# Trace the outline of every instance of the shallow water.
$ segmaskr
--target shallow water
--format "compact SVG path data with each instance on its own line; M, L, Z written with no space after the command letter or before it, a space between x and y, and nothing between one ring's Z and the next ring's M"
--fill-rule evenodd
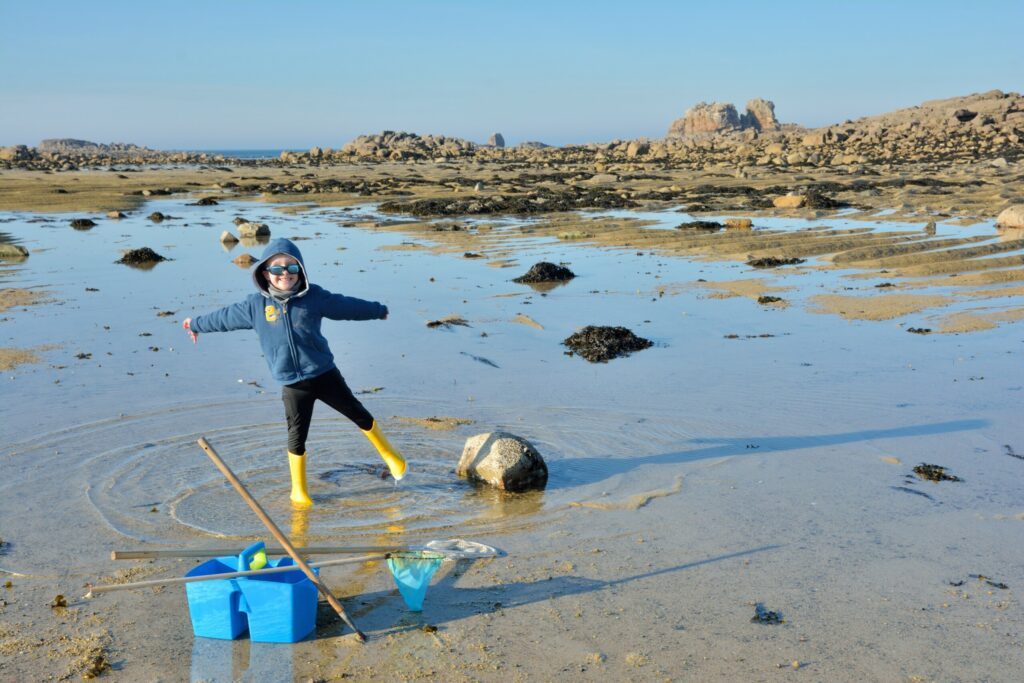
M509 241L513 267L424 250L387 250L406 241L429 245L429 237L343 224L384 220L370 206L289 213L255 202L196 207L170 200L150 202L138 215L75 232L66 216L0 215L0 228L33 252L25 262L0 265L0 287L40 287L51 301L0 313L0 347L34 348L43 361L5 371L0 412L0 536L12 545L0 557L0 569L27 574L70 591L113 572L107 551L150 546L224 546L267 534L194 442L204 435L296 543L412 542L457 536L518 548L522 556L460 588L450 580L432 588L436 619L479 625L477 604L502 600L515 633L561 604L566 619L585 609L587 633L605 634L599 647L625 657L632 640L617 621L621 613L669 674L681 648L719 662L725 652L756 650L765 638L733 627L731 606L749 596L800 619L820 660L832 658L870 677L864 661L900 632L956 661L997 645L976 635L930 647L935 629L918 628L921 585L979 570L1014 585L1022 580L1024 481L1006 446L1023 453L1018 412L1024 385L1020 323L965 335L907 335L932 312L875 323L807 313L803 304L818 293L872 294L883 278L851 279L852 269L815 269L815 261L779 271L759 271L734 261L695 260L539 237ZM283 409L252 332L202 335L194 348L179 326L182 318L238 301L252 290L250 274L230 261L243 250L259 257L259 244L225 250L217 239L236 214L268 223L276 236L298 237L312 280L334 291L384 302L392 311L387 321L323 323L342 373L410 462L413 472L398 485L379 477L383 465L350 422L319 405L308 442L313 510L296 514L289 506ZM497 428L530 438L549 462L550 484L541 494L509 495L472 486L453 475L465 437ZM323 639L285 650L264 644L189 642L156 628L157 662L189 657L197 677L227 666L270 677L317 658ZM561 340L586 324L623 325L656 343L649 350L599 365L565 355ZM384 582L365 571L345 584L363 598L357 616L365 629L397 633L403 626ZM761 306L747 298L716 299L695 282L752 278L786 288L787 308ZM510 281L540 260L566 263L579 277L544 293ZM832 219L825 221L758 219L756 225L779 230L818 228L920 229L920 225ZM965 484L919 484L906 476L919 461L945 465ZM146 246L172 259L146 271L115 264L120 250ZM435 416L474 420L451 431L433 431L403 419ZM993 234L991 223L960 228L939 223L938 235ZM857 603L857 594L889 596L900 611ZM471 326L429 329L424 323L453 313ZM642 217L672 227L687 216L659 211ZM569 557L578 568L551 581L551 564ZM188 632L181 604L167 628ZM154 210L179 217L156 225L144 217ZM503 218L497 230L517 231L525 222ZM895 664L880 669L880 680L904 669ZM133 672L155 652L148 643ZM522 313L542 329L513 321Z
M25 473L36 477L40 468L83 468L86 506L121 535L138 542L171 543L181 535L244 537L260 532L245 508L224 497L222 482L193 443L206 434L275 512L291 514L279 492L287 485L280 400L251 333L204 335L193 349L178 327L182 318L239 300L252 290L250 275L229 260L244 250L259 256L260 244L225 250L216 240L234 214L270 223L275 237L298 237L313 281L337 292L386 302L393 312L387 323L324 323L343 373L355 391L385 387L364 400L412 460L414 477L396 487L380 478L377 457L351 424L321 406L309 442L317 508L298 524L314 536L405 534L425 537L456 527L484 532L537 522L593 492L592 485L623 476L615 460L651 458L709 429L736 430L719 412L735 414L740 394L762 395L764 382L802 383L799 391L780 389L767 409L777 410L788 401L805 410L829 392L813 388L819 361L831 366L858 347L882 365L901 355L947 353L963 343L955 338L915 340L889 324L854 325L793 309L765 309L746 299L708 300L699 289L682 288L677 296L658 297L656 288L693 281L752 278L775 282L778 275L734 263L716 263L600 249L545 239L515 242L519 266L493 269L480 260L379 248L403 242L398 233L340 226L341 222L379 219L372 206L284 214L269 206L240 203L198 208L180 201L156 201L134 216L81 231L69 227L70 216L4 215L6 231L33 251L31 258L0 271L0 284L45 288L54 302L5 314L4 345L40 348L47 365L21 367L7 374L19 401L5 408L5 440L14 461L32 461ZM503 427L535 440L555 466L547 493L526 504L476 489L451 475L465 435ZM559 342L574 330L588 324L623 325L656 342L653 349L597 367L564 354ZM538 259L566 262L580 276L567 285L542 294L509 281ZM794 300L837 285L841 271L802 269ZM475 424L451 432L433 432L390 417L468 416ZM120 250L148 246L171 259L145 271L115 263ZM471 328L428 330L424 322L454 311L469 319ZM766 217L757 224L774 229L813 229L817 222ZM676 224L685 214L654 212L633 216ZM972 347L998 344L998 332L972 336ZM520 313L536 319L543 331L511 322ZM176 217L156 224L143 217L154 210ZM833 227L864 227L855 221L828 220ZM594 215L624 217L629 212L604 212Z
M404 241L399 234L338 224L380 219L371 206L287 214L261 204L231 203L202 208L173 200L152 202L137 215L80 232L68 227L70 216L5 215L5 229L33 252L29 260L0 271L0 284L45 288L54 302L4 315L4 346L43 348L44 364L19 367L7 374L7 386L19 399L3 408L9 487L35 482L36 502L59 516L99 521L128 542L172 544L196 537L247 537L260 534L260 527L193 443L201 435L208 437L275 516L290 520L293 532L312 539L399 534L419 538L472 533L483 535L542 524L579 501L609 496L617 499L673 482L656 474L659 464L685 462L691 467L737 454L746 441L785 438L774 434L779 412L819 411L822 403L902 405L949 402L907 381L880 396L875 382L858 389L855 377L905 360L956 367L960 338L917 339L890 323L855 324L791 309L768 310L745 299L708 300L698 288L661 298L657 288L699 279L779 278L737 263L714 263L569 244L552 238L515 242L519 266L493 269L480 260L379 248ZM271 224L275 236L297 237L313 280L334 291L386 302L393 313L387 322L324 324L341 369L368 406L411 460L413 475L398 486L379 478L380 462L354 426L321 405L309 441L314 511L294 516L287 504L282 408L252 332L203 335L194 349L180 329L180 319L234 302L252 290L250 275L229 261L243 250L260 256L258 243L225 250L216 239L235 214ZM547 492L522 498L476 489L451 473L466 435L505 428L533 440L553 465ZM596 366L564 355L561 340L585 324L624 325L656 342L654 349ZM579 277L544 294L509 281L539 259L568 263ZM807 269L786 281L794 300L837 285L839 272ZM149 246L171 260L144 271L114 263L121 249ZM434 432L392 417L467 417L475 423L450 432ZM469 328L427 329L424 322L454 312L471 321ZM1001 332L972 335L974 353L1004 345ZM783 230L815 228L817 222L767 218L757 224ZM21 570L39 571L52 557L20 555ZM658 212L636 215L674 225L686 215ZM1020 386L1021 376L1010 364L1006 369L1007 390ZM543 330L512 322L517 314L529 315ZM176 217L158 224L145 219L152 210ZM865 227L855 221L829 220L831 227ZM837 373L843 380L843 396L835 396Z

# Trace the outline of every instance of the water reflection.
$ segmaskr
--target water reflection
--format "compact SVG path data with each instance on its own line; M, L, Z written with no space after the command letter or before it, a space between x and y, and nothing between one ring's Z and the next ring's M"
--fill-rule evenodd
M308 546L309 518L310 509L293 509L291 515L290 542L296 546Z
M464 495L465 501L474 508L479 509L479 513L476 518L479 521L494 521L510 518L520 518L538 513L542 510L544 503L544 491L534 491L517 493L500 490L485 484L474 484Z
M1005 242L1024 239L1024 228L997 228L997 233L1000 241Z
M293 644L253 642L245 638L232 641L196 637L193 644L190 677L191 683L234 683L238 682L253 683L265 681L291 681L294 677L293 652L295 648Z
M269 244L270 236L257 236L253 237L249 236L243 236L239 238L239 243L243 246L248 247L252 247Z
M528 282L520 283L521 284L525 284L538 293L547 293L552 291L569 283L569 279L565 281Z

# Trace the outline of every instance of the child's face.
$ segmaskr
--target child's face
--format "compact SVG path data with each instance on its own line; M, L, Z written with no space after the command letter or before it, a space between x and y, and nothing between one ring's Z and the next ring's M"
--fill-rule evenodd
M290 273L286 270L279 275L275 275L264 268L263 273L264 278L272 285L278 289L283 290L290 290L299 282L299 274L294 274ZM293 258L283 254L272 257L267 263L267 267L278 266L286 266L299 263Z

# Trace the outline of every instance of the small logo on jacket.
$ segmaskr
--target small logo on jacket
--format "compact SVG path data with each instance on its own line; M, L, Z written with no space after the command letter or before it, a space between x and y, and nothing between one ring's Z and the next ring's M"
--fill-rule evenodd
M265 317L266 321L271 322L277 322L277 308L273 305L267 305L265 308Z

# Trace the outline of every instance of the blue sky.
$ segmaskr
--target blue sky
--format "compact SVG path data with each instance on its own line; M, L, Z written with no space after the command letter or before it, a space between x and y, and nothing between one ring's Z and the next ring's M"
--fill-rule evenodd
M780 121L819 126L941 98L994 89L1024 91L1023 2L1006 0L815 2L627 2L489 1L267 2L232 0L153 2L0 0L0 145L35 144L47 137L70 137L180 149L337 147L357 135L389 129L452 135L478 141L499 130L510 144L530 139L562 144L663 135L671 122L698 101L728 101L740 108L754 96L773 100Z

